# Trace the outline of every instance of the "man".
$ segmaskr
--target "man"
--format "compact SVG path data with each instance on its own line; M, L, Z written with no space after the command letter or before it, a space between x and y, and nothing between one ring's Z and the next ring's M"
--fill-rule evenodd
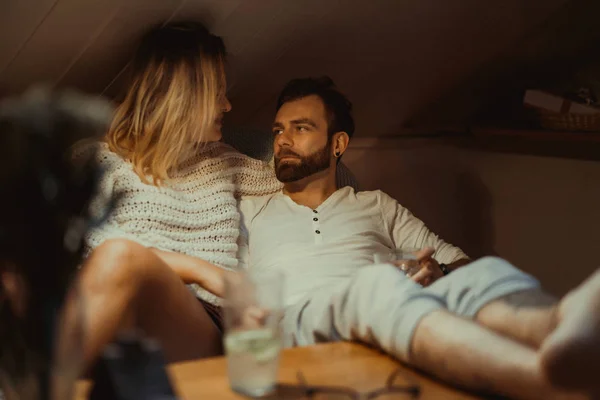
M338 189L335 185L335 165L346 149L354 128L350 104L329 79L298 79L290 82L280 95L273 129L276 174L284 184L282 192L264 197L243 199L240 205L243 217L240 258L259 277L281 269L287 274L283 325L286 345L308 345L316 342L338 340L356 340L378 347L401 360L458 385L523 398L554 398L579 395L560 391L555 386L579 392L598 390L594 372L600 365L600 273L596 274L559 303L543 293L538 282L501 259L484 258L455 271L466 259L462 252L440 240L396 201L379 191L355 193L350 187ZM430 286L422 287L390 264L372 265L374 253L405 247L425 248L418 253L423 268L414 279ZM443 270L450 271L448 276L435 280ZM450 266L441 268L436 259Z

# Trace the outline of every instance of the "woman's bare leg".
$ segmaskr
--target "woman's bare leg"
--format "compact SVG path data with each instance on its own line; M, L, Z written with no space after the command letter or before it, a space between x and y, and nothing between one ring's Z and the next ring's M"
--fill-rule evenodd
M199 301L187 288L173 271L148 249L135 243L123 240L112 240L104 243L93 251L82 269L79 284L81 297L85 308L84 349L85 364L89 367L95 362L105 345L112 341L119 332L133 328L141 330L147 335L157 339L161 344L168 362L219 355L222 351L219 332Z

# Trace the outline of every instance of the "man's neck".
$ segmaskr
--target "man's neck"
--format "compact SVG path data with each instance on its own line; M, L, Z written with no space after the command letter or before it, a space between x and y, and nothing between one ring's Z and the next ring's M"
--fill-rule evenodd
M320 172L311 176L295 182L284 183L283 193L288 196L296 203L310 208L315 209L320 205L337 190L335 173L335 169Z

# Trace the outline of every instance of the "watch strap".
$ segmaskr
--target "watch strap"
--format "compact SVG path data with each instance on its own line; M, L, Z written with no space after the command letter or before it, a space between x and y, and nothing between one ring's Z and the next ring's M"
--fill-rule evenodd
M448 275L450 272L450 270L446 264L442 263L440 263L439 266L444 275Z

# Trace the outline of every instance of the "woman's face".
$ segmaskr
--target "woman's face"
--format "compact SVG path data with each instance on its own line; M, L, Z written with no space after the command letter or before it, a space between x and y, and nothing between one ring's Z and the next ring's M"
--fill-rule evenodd
M207 141L219 141L222 136L222 126L225 113L230 111L232 107L226 95L225 91L223 91L223 94L219 96L219 98L217 102L218 112L217 116L213 124L213 127L210 132L207 138Z
M216 117L208 134L206 140L210 142L222 140L222 130L224 114L230 111L232 107L227 97L227 83L225 70L224 66L220 66L219 76L220 76L219 88L216 103L216 110L217 112Z

